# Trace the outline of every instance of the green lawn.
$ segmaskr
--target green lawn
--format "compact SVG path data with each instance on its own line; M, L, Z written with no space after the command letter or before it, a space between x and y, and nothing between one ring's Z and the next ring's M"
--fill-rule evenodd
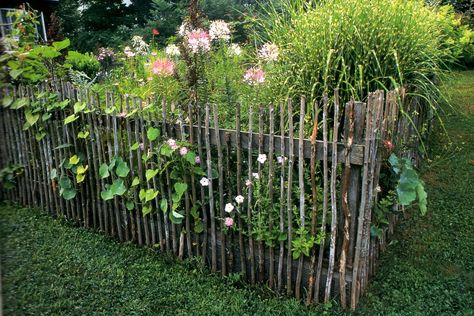
M210 275L196 262L177 263L171 259L157 255L151 250L129 245L121 245L102 235L55 220L37 211L0 204L0 248L4 310L6 315L253 315L267 315L342 314L336 305L309 309L295 301L270 295L267 290L245 286L228 278ZM429 196L429 214L424 217L415 214L398 226L395 238L381 258L379 271L362 300L357 315L474 315L474 165L468 163L474 159L474 71L460 73L448 88L452 95L452 101L464 114L449 115L444 119L451 138L438 137L431 153L432 160L423 172Z

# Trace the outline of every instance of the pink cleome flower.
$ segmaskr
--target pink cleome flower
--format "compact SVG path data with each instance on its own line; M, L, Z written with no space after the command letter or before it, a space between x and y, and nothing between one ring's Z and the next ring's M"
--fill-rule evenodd
M174 74L174 68L175 66L173 62L165 58L161 59L157 59L152 65L152 72L157 75L170 76Z
M231 227L232 227L234 223L234 221L232 217L226 217L225 220L224 224L226 225L224 226Z
M187 43L193 54L194 53L195 54L201 51L202 52L208 52L210 49L210 37L208 33L199 29L195 29L197 30L192 30L191 32L187 33Z
M245 74L244 77L244 81L251 85L255 85L264 83L265 79L265 73L262 69L254 67L248 69Z

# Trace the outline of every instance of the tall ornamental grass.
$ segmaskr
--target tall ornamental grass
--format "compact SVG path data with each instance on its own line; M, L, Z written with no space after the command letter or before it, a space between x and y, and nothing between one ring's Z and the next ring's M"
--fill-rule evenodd
M428 6L421 0L324 0L320 1L288 0L281 0L265 8L266 18L257 20L261 30L262 40L274 42L281 48L281 61L275 71L280 80L274 80L279 84L275 87L284 95L296 95L303 94L313 97L319 97L325 92L338 88L343 98L353 96L357 99L364 100L370 91L378 89L392 89L404 86L408 92L421 98L436 112L440 101L440 93L436 83L446 75L446 61L451 60L451 50L447 47L443 36L442 27L438 21L436 8Z

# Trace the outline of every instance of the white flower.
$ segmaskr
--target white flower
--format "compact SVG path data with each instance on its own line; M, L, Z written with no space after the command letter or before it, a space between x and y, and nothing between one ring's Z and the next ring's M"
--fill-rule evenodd
M382 190L380 186L378 184L375 189L376 192L380 193Z
M281 156L277 156L277 161L280 165L281 164L284 162L284 158Z
M237 44L231 44L230 49L229 47L229 51L230 55L239 56L242 54L242 48Z
M225 212L230 213L234 210L234 207L232 203L227 203L225 206Z
M203 186L209 186L209 179L205 177L204 177L200 180L200 184Z
M188 23L187 22L183 22L179 28L178 33L178 34L182 37L186 36L189 31L190 31L190 27Z
M252 185L252 182L248 179L246 179L245 184L248 188L249 187Z
M171 44L167 46L165 50L166 55L167 55L171 57L176 57L180 56L180 52L179 47L173 44Z
M267 159L267 155L265 154L259 154L258 159L257 157L257 161L261 163L261 164L265 163L265 162Z
M257 179L259 179L259 174L257 173L252 173L252 176Z
M133 36L131 42L132 40L132 45L136 53L140 55L145 55L147 54L149 49L149 45L145 42L144 42L142 37L138 36Z
M126 46L124 49L124 53L126 57L131 58L129 57L134 57L135 55L135 54L129 46Z
M218 20L214 21L210 24L209 33L211 40L219 40L221 39L226 41L230 39L230 30L228 24L222 20Z
M241 195L239 195L235 197L235 201L239 204L242 204L244 201L244 197Z
M269 62L275 61L278 59L279 53L279 47L272 43L267 43L262 46L258 52L258 56L262 59Z

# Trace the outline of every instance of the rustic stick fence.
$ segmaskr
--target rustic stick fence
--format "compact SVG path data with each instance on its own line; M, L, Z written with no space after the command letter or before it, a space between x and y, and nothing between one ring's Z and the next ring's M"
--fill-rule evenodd
M382 141L387 139L398 145L414 132L408 120L399 116L399 105L405 96L394 91L371 93L365 103L340 99L336 90L332 96L326 94L318 102L308 103L303 96L298 105L291 100L277 106L251 106L243 123L241 106L237 103L235 117L227 118L235 122L235 129L222 129L216 106L190 104L176 115L175 104L162 100L141 100L132 96L107 93L102 95L61 81L33 87L9 87L2 91L3 97L11 99L18 109L2 107L0 129L1 145L0 166L22 165L13 190L1 190L2 197L25 206L48 210L52 215L71 219L84 226L97 229L120 240L156 247L162 252L171 253L180 258L198 256L208 263L213 272L219 271L224 275L238 272L252 283L265 282L272 288L312 304L338 296L342 306L354 309L376 267L376 260L393 230L396 215L388 214L389 225L378 238L371 235L372 211L378 198L379 177L384 153ZM199 162L209 182L207 187L200 184L201 176L194 173L185 174L184 204L176 211L184 217L182 222L173 221L169 214L173 207L175 176L168 169L148 179L148 172L160 161L145 158L169 138L188 142L201 158ZM100 175L102 166L118 157L124 160L130 171L124 180L133 208L118 195L105 201L100 195L110 184ZM24 129L26 110L20 104L40 103L46 108L48 101L40 92L51 92L59 98L55 102L71 100L63 109L53 109L37 120L44 122ZM55 174L67 174L65 162L75 155L80 156L86 170L83 181L71 181L76 193L74 198L64 199L64 190ZM225 225L226 205L240 195L245 196L245 201L234 214L235 223L230 228ZM152 212L145 212L139 196L139 189L160 193L151 198ZM85 103L85 109L77 113L72 122L64 123L73 113L72 106L77 101ZM150 126L161 131L161 138L156 139L146 136ZM420 115L414 120L420 128L424 118ZM267 159L263 164L257 161L264 153Z

